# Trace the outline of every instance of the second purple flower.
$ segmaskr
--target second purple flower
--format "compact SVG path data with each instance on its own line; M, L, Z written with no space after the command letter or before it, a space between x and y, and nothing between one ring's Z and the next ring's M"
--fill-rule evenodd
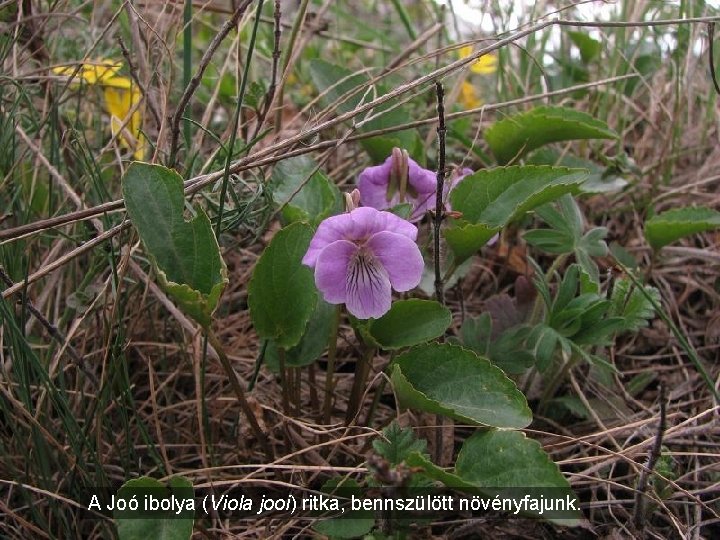
M437 182L436 173L423 168L408 156L407 150L394 148L391 155L381 165L369 167L362 171L358 178L358 188L360 192L362 204L381 210L390 209L399 204L409 203L413 206L410 221L417 221L421 219L427 210L435 209L435 197Z

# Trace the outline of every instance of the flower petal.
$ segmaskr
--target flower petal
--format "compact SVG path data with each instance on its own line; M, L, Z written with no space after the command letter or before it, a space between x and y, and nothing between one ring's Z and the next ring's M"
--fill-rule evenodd
M373 208L367 207L361 207L351 212L358 231L362 231L362 234L356 237L357 240L365 240L374 234L384 231L388 231L403 235L411 240L415 240L418 232L417 227L408 221L390 212L382 211L378 211Z
M388 276L393 289L400 292L408 291L416 287L420 282L424 267L424 262L417 244L412 240L400 234L384 231L374 235L368 240L366 247L370 249L376 259L380 261Z
M387 193L392 165L392 156L389 156L382 165L368 167L362 171L358 177L357 185L361 195L361 201L363 205L375 208L379 210L386 209L395 205L390 201L387 200Z
M315 271L315 282L318 289L327 303L336 304L344 303L346 299L348 267L351 260L358 250L357 246L351 242L344 240L338 240L325 247L318 256Z
M417 237L417 228L407 221L389 212L382 212L370 207L359 207L350 212L330 217L321 222L311 242L302 262L313 269L316 265L319 254L329 245L339 240L346 240L359 243L364 241L375 233L387 230L401 234L413 240Z
M349 312L359 319L378 318L385 314L391 307L391 286L388 274L380 261L368 250L361 249L350 261L347 271L347 288L346 305Z
M345 240L353 238L351 234L354 228L354 224L350 214L345 213L329 217L321 222L311 241L308 250L302 260L303 264L314 268L316 264L319 254L329 245L339 240Z

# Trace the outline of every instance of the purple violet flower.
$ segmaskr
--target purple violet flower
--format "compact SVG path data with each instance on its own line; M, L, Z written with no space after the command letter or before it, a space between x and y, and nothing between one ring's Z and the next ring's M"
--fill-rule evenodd
M326 302L333 304L345 303L349 312L359 319L379 318L390 309L392 289L402 292L415 288L420 282L424 266L423 258L416 243L417 228L407 221L391 213L379 211L370 207L360 207L346 213L330 217L321 222L303 259L303 264L315 269L315 283Z
M409 221L419 221L427 210L435 209L435 197L437 182L436 173L421 167L409 157L407 151L398 148L394 148L391 155L381 165L369 167L362 171L358 178L358 188L360 192L362 204L380 210L390 209L401 203L410 203L414 207Z

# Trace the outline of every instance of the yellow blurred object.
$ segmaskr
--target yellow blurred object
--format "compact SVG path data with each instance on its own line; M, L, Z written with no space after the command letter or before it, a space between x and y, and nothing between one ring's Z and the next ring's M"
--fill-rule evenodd
M493 54L485 54L472 64L470 68L473 73L484 75L495 73L497 69L497 56ZM466 58L472 55L474 51L472 46L469 45L459 48L459 58Z
M83 79L87 84L102 86L106 109L111 119L111 129L113 136L117 135L122 145L132 150L134 158L141 161L145 159L145 148L144 137L141 132L143 116L139 105L142 99L142 95L139 89L130 78L119 75L121 64L103 60L93 63L82 64L79 70L76 66L66 66L56 67L51 70L56 74L71 77Z
M462 104L465 109L473 109L481 106L484 102L478 97L475 87L470 83L465 80L462 84L458 98L459 103Z

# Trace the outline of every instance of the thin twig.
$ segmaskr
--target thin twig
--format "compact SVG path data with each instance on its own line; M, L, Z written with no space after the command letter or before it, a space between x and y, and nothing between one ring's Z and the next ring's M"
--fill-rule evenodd
M178 143L180 132L180 123L186 109L193 95L200 83L204 73L217 49L232 29L236 27L239 20L242 17L252 0L244 0L235 10L232 16L221 28L212 40L202 57L195 75L191 79L180 100L177 108L171 120L171 140L169 157L168 162L168 167L174 167L176 160Z
M634 525L638 530L642 528L644 524L645 518L646 491L649 477L653 472L658 460L661 455L663 438L667 428L666 423L666 405L665 386L661 383L659 397L660 417L654 444L650 451L645 467L641 469L635 494L635 503L633 521Z
M56 260L46 266L42 267L34 273L28 276L25 280L5 289L2 293L2 297L6 298L26 288L26 286L36 281L56 269L62 266L77 256L94 248L94 247L111 238L121 231L129 226L130 222L126 220L105 232L95 237Z
M436 200L434 219L434 255L435 287L436 299L442 304L444 304L444 292L441 265L440 240L440 232L442 223L444 216L444 210L443 191L445 179L445 170L446 150L445 137L446 133L444 105L444 90L441 82L436 82L435 87L437 99L437 105L438 125L437 129L438 139L438 152Z
M255 139L265 123L267 116L273 102L277 87L277 83L278 67L281 55L280 43L281 33L281 17L280 0L275 0L274 7L274 41L272 57L272 67L270 83L264 102L262 111L259 117L253 134L251 139Z
M129 52L121 36L118 36L118 42L120 46L122 54L127 63L131 77L140 90L146 101L148 108L153 116L159 130L162 122L160 115L156 108L156 106L150 98L147 90L140 80L138 75L136 66L133 63Z

